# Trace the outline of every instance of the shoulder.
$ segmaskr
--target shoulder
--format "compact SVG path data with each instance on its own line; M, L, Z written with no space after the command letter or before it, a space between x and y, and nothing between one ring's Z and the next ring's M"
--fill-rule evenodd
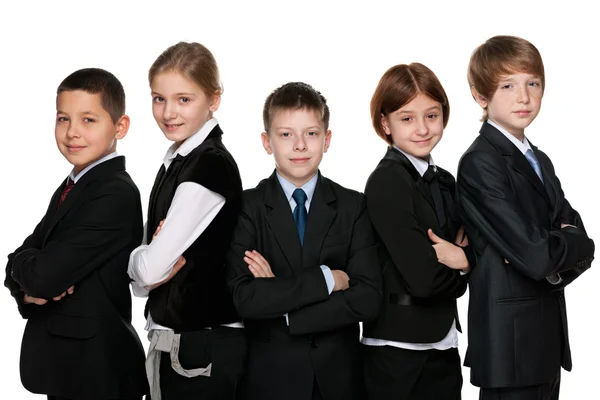
M378 192L381 190L388 190L396 188L406 188L414 186L414 181L409 172L404 166L389 160L382 160L371 174L367 180L365 191L367 195L374 192Z

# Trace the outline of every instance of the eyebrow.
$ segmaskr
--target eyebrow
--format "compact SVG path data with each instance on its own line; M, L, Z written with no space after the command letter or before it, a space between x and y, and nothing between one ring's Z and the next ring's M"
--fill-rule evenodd
M193 93L181 92L180 93L176 93L173 95L178 96L195 96L197 95ZM156 95L163 96L163 97L165 96L157 92L152 91L154 92L151 92L151 95Z
M302 129L303 130L318 130L322 129L318 126L311 126L307 127ZM278 127L275 129L289 130L293 130L295 129L291 127L281 126L282 127Z
M441 110L441 107L437 105L430 107L425 110L426 111L430 111L435 109L437 110ZM415 113L415 111L411 110L403 110L398 112L399 114L408 113Z

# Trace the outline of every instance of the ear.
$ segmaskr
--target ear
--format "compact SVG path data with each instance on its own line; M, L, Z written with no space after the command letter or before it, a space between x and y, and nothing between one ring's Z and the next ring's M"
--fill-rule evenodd
M391 135L391 131L389 126L389 122L387 116L381 114L381 121L382 127L386 135Z
M209 108L212 113L216 112L218 109L220 105L221 100L221 96L220 92L217 91L211 96Z
M486 109L488 105L488 100L476 90L474 86L471 86L471 92L474 99L483 109Z
M327 130L326 134L325 135L324 149L324 153L326 153L330 145L332 134L331 130Z
M262 143L264 148L267 153L267 154L272 155L273 153L271 146L270 139L267 132L262 132L261 137Z
M126 115L122 115L119 119L115 125L116 128L115 139L119 140L124 138L128 132L130 124L130 118Z

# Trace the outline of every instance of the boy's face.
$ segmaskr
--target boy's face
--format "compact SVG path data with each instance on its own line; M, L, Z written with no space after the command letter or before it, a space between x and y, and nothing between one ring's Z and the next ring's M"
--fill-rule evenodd
M179 144L200 130L205 123L212 118L212 114L218 109L220 102L220 95L207 96L201 87L177 71L166 71L155 76L151 82L152 108L154 118L167 139Z
M540 109L543 95L543 89L541 85L541 80L538 76L527 73L517 73L501 77L496 90L491 100L485 99L479 95L475 95L476 100L483 108L487 107L488 118L501 126L513 135L521 139L524 134L524 130L536 117Z
M304 109L297 110L282 110L275 113L272 119L269 133L263 132L261 136L264 148L269 155L274 155L277 170L281 176L298 187L300 187L313 177L317 172L324 153L328 150L331 138L331 131L325 129L321 119L316 111Z
M55 135L57 146L65 158L74 166L75 174L77 174L94 162L116 150L116 140L123 138L127 133L129 126L129 118L124 115L114 124L109 114L101 105L101 94L90 94L82 90L62 91L57 97L57 115L55 129Z
M393 143L400 149L409 154L423 159L428 160L430 153L440 140L443 134L443 117L441 104L424 94L419 93L415 98L396 111L386 116L382 116L382 123L385 133L392 138Z

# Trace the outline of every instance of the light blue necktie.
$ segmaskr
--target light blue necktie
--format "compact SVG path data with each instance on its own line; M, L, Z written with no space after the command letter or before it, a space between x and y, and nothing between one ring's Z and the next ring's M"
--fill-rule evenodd
M307 196L303 189L296 189L293 193L292 197L295 201L297 205L296 206L293 213L294 219L296 224L300 242L303 246L303 241L305 230L307 218L307 211L305 205L306 199L307 201Z
M543 182L543 180L541 168L539 163L534 153L531 149L528 149L525 154L525 156L527 160L534 170L541 181Z

